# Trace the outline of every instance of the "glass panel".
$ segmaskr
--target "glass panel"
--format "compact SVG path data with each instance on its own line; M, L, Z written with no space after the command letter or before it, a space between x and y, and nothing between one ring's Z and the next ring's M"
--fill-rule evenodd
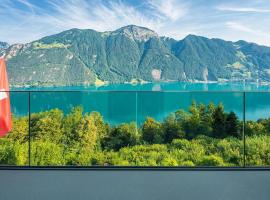
M243 93L239 92L193 92L192 97L193 103L189 112L191 115L190 120L190 124L187 128L188 137L191 149L187 149L187 154L191 154L190 158L196 166L237 166L239 167L244 165L244 151L243 128ZM189 153L188 150L194 153L194 154Z
M234 166L243 166L243 154L244 146L242 130L243 124L243 93L187 92L138 92L137 101L138 128L140 135L140 145L124 147L118 151L117 158L132 166Z
M270 166L270 93L266 92L247 92L246 95L246 124L245 129L246 145L246 166Z
M10 101L12 117L12 128L10 132L6 135L4 137L0 137L0 165L7 165L24 166L28 165L29 134L28 133L29 128L28 113L28 92L9 92L10 96Z
M165 125L163 129L163 134L171 139L166 141L166 146L167 148L165 152L168 160L171 161L166 165L173 166L209 166L243 166L244 155L243 126L243 94L235 92L190 92L190 97L185 100L191 104L185 103L183 107L175 112L168 120L163 122Z
M55 166L76 165L80 166L103 165L125 165L127 161L119 160L116 152L123 147L136 145L139 141L136 122L136 92L86 92L31 92L31 165L36 166Z
M180 93L180 92L160 92L138 92L138 125L139 133L141 134L140 145L133 147L126 148L124 153L120 154L121 159L123 157L127 158L131 165L138 166L180 166L181 164L175 154L172 150L172 146L171 144L173 140L182 137L182 132L181 128L177 124L173 122L175 118L175 112L180 109L187 109L190 104L190 94L187 92Z
M137 97L137 106L138 122L138 126L142 126L145 120L149 117L159 121L164 119L165 115L164 110L164 92L138 92Z
M132 92L78 92L31 92L31 165L38 166L60 165L99 166L215 166L243 166L243 155L244 145L242 132L243 124L243 93L231 92L218 93L214 92Z
M91 92L73 91L75 92L31 92L31 120L30 124L31 136L31 166L64 166L68 165L91 166L191 166L244 166L243 118L243 93L239 92L146 92L103 92L99 91ZM246 166L269 166L270 160L270 127L270 93L264 92L247 92L246 97L245 151L246 155L245 160ZM0 138L0 165L28 165L29 146L28 121L28 92L10 92L13 129L7 136Z

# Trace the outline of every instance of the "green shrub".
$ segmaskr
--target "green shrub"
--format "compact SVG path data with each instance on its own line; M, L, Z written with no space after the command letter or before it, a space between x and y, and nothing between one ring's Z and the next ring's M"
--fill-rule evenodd
M58 166L65 165L65 161L63 153L63 148L61 145L53 143L49 141L35 141L31 142L31 165L36 166L48 166L53 165Z
M202 157L200 163L199 161L199 166L225 166L225 164L222 158L216 155L211 155L207 156L204 156Z
M132 123L128 124L123 124L116 127L112 128L109 135L105 138L104 139L104 148L107 149L118 150L122 148L122 147L133 146L139 143L139 136L137 131L137 127L135 123Z
M240 134L242 130L241 123L234 113L225 113L222 105L216 106L211 103L207 106L193 102L188 112L179 110L171 114L162 122L158 122L151 118L147 118L142 127L137 127L136 123L122 124L111 127L105 123L99 112L83 113L82 107L75 107L70 113L66 115L60 109L55 109L44 112L32 114L30 123L31 127L31 164L35 166L58 165L78 165L83 166L94 165L111 166L109 165L138 166L243 166L244 144ZM0 138L0 165L28 165L28 147L29 137L28 117L13 117L13 130L5 137ZM246 164L249 166L270 166L270 119L261 119L256 122L250 121L246 123Z

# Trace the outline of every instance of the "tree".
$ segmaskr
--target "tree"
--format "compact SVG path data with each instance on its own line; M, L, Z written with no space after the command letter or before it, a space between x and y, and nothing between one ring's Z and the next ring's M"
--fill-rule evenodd
M213 127L213 136L217 138L224 138L226 136L226 132L225 127L226 116L224 112L224 108L222 104L219 104L215 109L212 116L213 120L212 129Z
M14 141L21 143L27 142L29 138L29 122L28 117L22 117L18 118L16 117L12 117L12 124L13 126L11 132L6 136Z
M197 105L195 101L193 101L189 109L189 113L188 115L182 112L177 111L179 112L176 113L177 119L183 119L181 123L184 130L188 139L192 139L197 136L202 134L203 135L209 135L212 131L212 119L211 121L212 114L211 116L212 111L209 109L209 106L206 107L204 104Z
M201 162L198 164L201 166L225 166L224 160L220 157L216 155L210 155L208 156L203 156Z
M264 125L262 123L258 122L251 121L247 121L245 125L245 135L248 136L260 135L264 135L268 133L269 133L266 129Z
M162 122L155 121L153 118L147 118L140 130L143 135L139 135L136 123L116 125L111 128L103 119L99 112L83 113L82 107L77 107L72 110L70 114L64 116L63 111L56 109L38 113L32 113L30 123L31 127L31 164L39 166L42 165L122 165L145 166L158 166L165 165L172 166L176 165L191 166L239 166L243 165L243 144L240 138L242 129L241 122L234 112L225 113L221 103L217 108L212 103L207 106L202 104L198 105L194 102L190 108L190 112L180 110L170 115ZM29 148L28 144L28 117L13 117L13 128L11 132L4 137L0 138L0 165L26 165L28 161L28 153ZM270 165L269 157L270 153L269 145L270 141L270 119L262 119L257 121L246 121L246 164L255 166ZM139 142L140 136L146 144ZM228 136L234 136L232 137L224 138Z
M8 140L7 138L3 137L4 138L0 138L0 165L16 165L16 154L15 156L13 141Z
M200 112L200 124L198 129L198 133L204 135L211 136L212 130L212 121L213 123L212 116L213 112L215 108L214 104L212 103L211 103L207 106L203 105L205 104L200 104L199 108Z
M241 136L238 125L238 119L235 113L234 112L230 112L227 116L226 118L225 127L226 134L231 136L239 138L240 136L241 138Z
M99 150L98 136L99 132L96 121L96 115L92 113L86 113L79 121L75 120L73 122L77 122L70 127L72 127L72 131L68 138L68 145L65 146L65 157L67 164L74 165L90 165L91 163L91 158L93 154L96 150Z
M144 123L142 127L142 140L150 144L158 144L163 142L163 137L162 139L163 134L162 127L160 123L155 121L153 118L148 117Z
M270 118L266 119L262 119L258 120L258 123L262 124L264 126L267 133L270 133Z
M135 123L131 123L129 124L122 124L113 128L112 129L107 137L104 138L104 148L107 149L118 150L122 148L122 147L133 146L139 143L139 136L137 130L137 126Z
M185 133L186 133L186 137L190 139L194 138L197 134L199 134L198 132L200 128L200 111L195 101L194 100L189 108L189 112L188 115L186 115L182 112L177 112L177 121L179 121L179 117L181 120L181 118L185 120L182 120L181 125L182 126Z
M89 151L92 151L97 145L98 130L96 125L94 116L90 114L85 114L85 115L77 125L75 131L75 135L76 141L78 146L77 147L81 149L85 149Z
M192 104L189 109L189 110L191 114L191 116L189 120L189 125L190 125L189 127L190 131L189 136L190 134L191 138L193 138L197 135L200 134L200 127L201 115L201 111L199 107L197 106L196 102L192 102Z
M182 123L182 124L187 121L188 121L190 117L190 113L187 113L185 110L181 109L179 111L178 109L175 113L175 119L178 123Z
M65 165L65 161L63 152L63 148L62 145L53 143L54 142L48 141L33 141L31 144L31 165L36 166L45 166L56 165L60 166Z
M80 121L82 120L83 116L83 111L82 107L74 107L68 115L63 119L63 123L64 139L64 143L68 145L71 145L75 140L79 140L76 137L75 131Z
M97 147L100 148L101 148L102 144L102 140L108 135L109 129L108 124L105 124L103 118L100 113L96 112L91 112L90 116L93 118L95 126L96 126L97 130Z
M171 143L173 139L183 138L185 135L185 134L182 128L179 123L178 124L174 117L175 116L171 115L170 116L166 118L162 125L163 131L163 141L166 143Z
M62 124L63 116L63 111L62 111L58 109L54 109L49 111L37 114L32 115L30 126L31 124L31 137L36 139L43 140L47 140L52 141L58 143L62 140L63 136Z
M208 115L209 113L211 117L212 115L213 114L215 110L215 106L213 102L210 102L207 107L208 113Z

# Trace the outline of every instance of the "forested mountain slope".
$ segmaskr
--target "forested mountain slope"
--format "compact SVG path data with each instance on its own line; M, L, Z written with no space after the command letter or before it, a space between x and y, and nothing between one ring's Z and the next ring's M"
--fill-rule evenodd
M98 32L94 30L85 30L73 29L26 44L17 44L9 46L7 43L0 43L0 53L5 55L8 61L8 69L11 86L65 86L78 85L101 84L105 82L114 83L153 81L230 81L270 81L270 48L243 41L234 42L226 41L219 39L210 39L203 37L193 35L189 35L182 40L178 41L171 38L161 37L153 31L147 28L130 25L111 32Z

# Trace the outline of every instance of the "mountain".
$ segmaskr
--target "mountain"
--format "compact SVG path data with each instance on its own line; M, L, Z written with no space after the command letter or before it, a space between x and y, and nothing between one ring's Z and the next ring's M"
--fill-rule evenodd
M9 44L5 42L1 42L0 40L0 57L3 56L7 49L8 49L9 45Z
M114 31L106 32L99 32L89 29L85 30L73 29L26 44L17 44L5 47L5 54L8 61L8 71L11 85L20 87L23 86L67 86L78 85L101 84L105 82L114 83L153 81L255 81L259 80L263 82L270 81L270 47L262 46L244 41L232 42L219 39L209 39L201 36L189 35L182 40L177 40L170 38L157 36L159 35L152 30L134 25L130 25Z

